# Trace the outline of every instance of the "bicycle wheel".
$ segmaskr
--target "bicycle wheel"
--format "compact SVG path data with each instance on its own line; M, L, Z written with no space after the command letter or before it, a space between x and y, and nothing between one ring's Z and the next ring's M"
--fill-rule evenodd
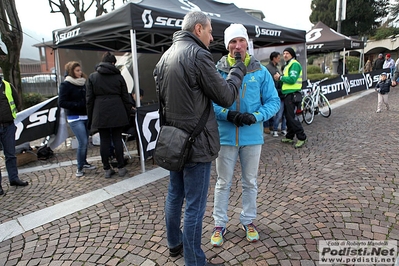
M322 94L319 95L318 110L322 116L328 118L331 114L331 109L330 104L327 98Z
M305 96L302 101L302 114L303 120L308 125L312 123L314 118L314 112L312 107L313 105L313 101L311 97L307 96Z

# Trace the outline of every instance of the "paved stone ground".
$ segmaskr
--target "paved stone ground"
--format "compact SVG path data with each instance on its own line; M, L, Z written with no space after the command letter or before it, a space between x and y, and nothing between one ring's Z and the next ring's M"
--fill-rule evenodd
M305 148L295 150L292 145L282 144L279 139L266 135L259 170L258 218L255 222L260 233L260 242L248 243L239 224L239 214L241 210L241 195L240 168L237 163L235 178L230 196L228 232L222 247L216 249L210 245L210 236L213 228L212 209L216 174L213 167L202 240L203 248L212 263L224 263L228 265L282 265L305 266L318 265L318 240L399 240L399 153L398 149L399 137L399 89L393 88L390 94L391 110L376 114L377 95L372 93L334 109L330 118L316 117L312 125L303 124L309 140ZM168 182L168 177L123 194L29 231L0 243L0 265L168 265L184 265L183 257L169 258L166 243L164 205ZM47 169L51 165L75 159L74 151L65 147L56 151L56 158L42 165L42 170L20 174L21 178L30 182L30 186L23 188L9 187L7 178L3 177L3 186L7 194L0 198L0 224L128 178L104 179L102 170L96 169L79 179L74 176L75 166L63 166ZM140 164L136 156L127 166L130 177L140 173ZM90 147L89 156L99 156L99 147ZM154 168L151 161L146 161L146 170ZM20 168L36 166L40 161ZM134 149L134 140L128 146ZM100 160L93 163L100 167Z

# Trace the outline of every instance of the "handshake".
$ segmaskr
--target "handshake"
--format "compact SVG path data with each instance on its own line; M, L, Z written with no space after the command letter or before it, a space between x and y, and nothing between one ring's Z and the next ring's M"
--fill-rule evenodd
M241 127L245 125L251 125L255 123L256 123L256 119L254 115L246 112L247 113L241 113L237 111L228 111L227 118L227 120L233 123L238 127Z

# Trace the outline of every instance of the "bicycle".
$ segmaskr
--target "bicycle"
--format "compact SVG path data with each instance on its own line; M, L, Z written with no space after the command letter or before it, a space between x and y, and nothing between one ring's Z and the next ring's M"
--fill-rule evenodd
M328 79L329 78L324 78L323 80L317 81L312 84L312 88L303 98L301 104L302 114L303 120L306 124L310 125L314 120L314 116L320 113L323 117L328 118L331 114L331 108L330 104L328 100L320 90L319 84Z

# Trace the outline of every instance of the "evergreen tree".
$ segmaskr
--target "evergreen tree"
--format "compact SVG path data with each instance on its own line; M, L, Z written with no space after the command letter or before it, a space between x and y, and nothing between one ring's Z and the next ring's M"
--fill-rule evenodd
M376 28L380 26L382 18L385 18L389 12L389 0L347 0L346 5L346 19L341 22L341 33L348 36L353 36L370 35L374 33ZM320 21L332 28L337 30L336 11L337 0L332 1L330 0L312 0L311 6L312 12L310 16L310 21L313 23Z

